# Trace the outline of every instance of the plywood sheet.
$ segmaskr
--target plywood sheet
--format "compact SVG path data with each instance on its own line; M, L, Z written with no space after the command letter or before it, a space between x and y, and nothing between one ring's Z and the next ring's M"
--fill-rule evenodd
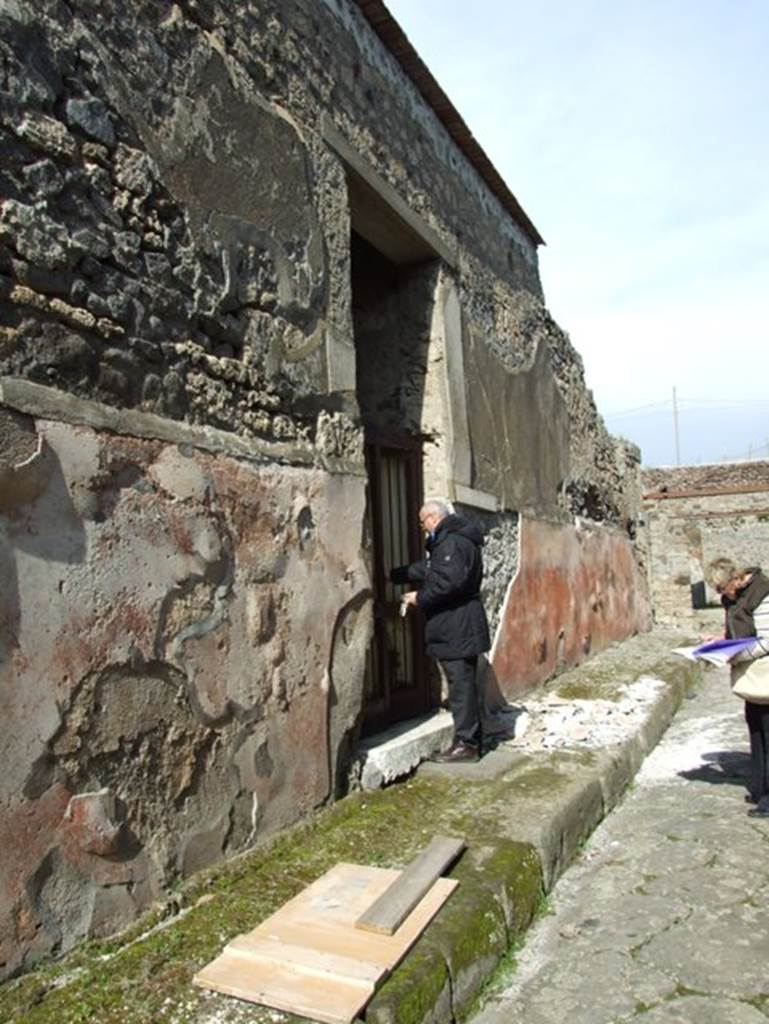
M391 936L355 929L355 921L377 900L400 875L400 871L340 863L251 931L232 940L220 955L193 978L197 985L330 1024L349 1024L367 1003L382 979L395 967L459 883L440 877Z

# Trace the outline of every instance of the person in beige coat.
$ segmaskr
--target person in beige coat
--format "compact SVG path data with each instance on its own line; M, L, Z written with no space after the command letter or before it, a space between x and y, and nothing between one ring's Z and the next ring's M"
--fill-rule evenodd
M743 671L745 664L769 656L769 580L758 567L740 568L727 558L720 558L711 563L706 574L706 579L720 595L725 612L725 634L727 638L739 638L756 637L755 643L735 656L731 661L733 679ZM769 705L745 700L745 715L750 741L750 784L746 800L757 805L747 812L751 817L769 817Z

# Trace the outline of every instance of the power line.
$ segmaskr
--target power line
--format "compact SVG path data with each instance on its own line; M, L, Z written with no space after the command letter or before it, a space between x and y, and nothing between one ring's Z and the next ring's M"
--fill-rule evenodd
M742 410L758 407L769 407L769 401L764 400L724 402L719 400L711 400L713 404L707 404L703 401L683 398L678 396L677 401L679 414L686 414L694 412L701 412L716 413L721 411ZM660 402L612 413L603 413L604 419L613 420L620 418L639 416L657 415L661 413L668 414L672 403L671 399L664 402Z
M607 413L603 414L605 418L615 418L619 416L623 416L632 414L646 410L670 405L671 401L670 398L662 401L624 410L620 410L612 413Z
M766 452L766 457L769 458L769 440L762 443L750 444L748 450L738 455L730 456L724 456L722 461L743 461L747 459L763 459L761 453L764 449Z
M751 406L758 405L760 406L769 405L769 399L752 399L740 398L735 400L734 404L741 406ZM704 405L723 404L723 399L685 398L679 398L679 401L685 401Z
M680 445L679 426L678 405L677 400L676 387L674 386L672 390L673 419L676 466L680 465Z

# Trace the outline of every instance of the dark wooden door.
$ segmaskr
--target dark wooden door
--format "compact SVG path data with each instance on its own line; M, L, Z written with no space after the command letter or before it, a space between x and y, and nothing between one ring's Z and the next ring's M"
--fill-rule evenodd
M430 705L428 662L424 650L422 615L415 609L410 609L406 617L400 616L400 597L406 588L389 583L390 568L418 560L424 555L418 517L422 496L421 469L421 444L411 439L378 436L367 443L367 460L369 484L369 522L373 547L374 635L368 654L366 670L364 733L369 734L426 711Z

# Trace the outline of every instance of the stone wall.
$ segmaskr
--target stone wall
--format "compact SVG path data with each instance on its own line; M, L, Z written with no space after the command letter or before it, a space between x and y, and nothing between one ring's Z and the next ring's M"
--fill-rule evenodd
M358 734L371 621L371 545L366 526L364 422L405 429L423 440L425 486L480 516L488 533L486 596L493 621L529 653L541 649L542 622L511 612L510 585L522 596L534 581L519 533L522 514L573 535L577 514L614 539L595 556L606 587L625 586L606 551L624 566L637 519L638 452L609 437L585 387L581 359L545 309L538 273L536 232L494 191L364 14L371 0L268 0L234 5L215 0L41 0L0 2L0 153L0 686L6 771L0 787L0 976L122 925L180 876L247 847L334 796ZM396 265L392 290L378 272L371 302L356 273L351 229L385 248ZM640 614L622 619L617 631L594 630L592 648L644 625ZM516 687L539 681L545 663L535 657L515 670Z
M217 3L61 5L43 0L34 10L10 1L3 10L6 83L3 104L4 197L0 206L0 350L3 371L122 408L134 407L251 436L283 440L314 439L319 394L335 389L335 363L351 334L348 225L345 170L324 140L329 121L462 261L459 292L470 335L480 339L478 374L528 372L541 342L570 420L569 459L549 476L547 492L532 495L532 507L561 503L566 512L631 519L622 462L585 389L581 360L543 307L534 243L492 196L353 3L262 3L230 9ZM496 436L479 427L474 475L481 490L494 475ZM510 453L516 478L531 478L528 448L522 444ZM552 428L548 409L534 410L528 440ZM505 396L494 393L483 398L499 409Z
M519 569L509 589L492 650L491 663L497 686L506 696L515 696L614 643L651 627L651 610L646 582L629 539L623 531L598 526L586 521L574 527L521 517Z
M643 474L644 504L650 555L649 574L655 617L659 622L717 630L721 627L722 613L718 597L704 582L705 568L717 557L729 557L739 566L769 566L769 461L746 462L645 470Z
M179 427L176 444L4 412L2 421L14 440L18 485L4 487L2 668L4 684L3 770L0 791L4 833L24 840L4 847L0 961L13 970L23 948L30 958L120 926L176 879L241 849L324 802L334 790L335 753L360 712L360 688L349 684L361 675L369 633L368 572L358 543L365 505L364 478L204 451L197 436Z

